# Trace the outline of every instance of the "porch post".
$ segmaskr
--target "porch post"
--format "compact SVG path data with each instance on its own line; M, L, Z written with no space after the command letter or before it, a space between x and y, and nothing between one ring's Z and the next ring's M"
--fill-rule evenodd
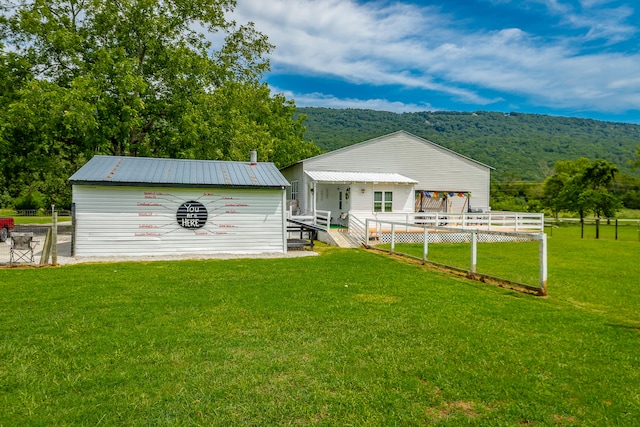
M314 218L316 217L317 203L316 204L317 198L317 194L316 196L317 190L317 185L315 180L313 180L312 190L312 194L313 208L312 210Z

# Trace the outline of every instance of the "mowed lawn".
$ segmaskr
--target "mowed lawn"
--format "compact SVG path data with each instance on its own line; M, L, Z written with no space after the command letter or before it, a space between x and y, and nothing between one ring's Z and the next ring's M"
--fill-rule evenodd
M320 257L72 265L54 268L0 270L0 425L259 425L371 425L637 426L640 421L640 242L577 240L555 230L549 241L549 297L541 298L445 275L417 264L366 251L322 248Z

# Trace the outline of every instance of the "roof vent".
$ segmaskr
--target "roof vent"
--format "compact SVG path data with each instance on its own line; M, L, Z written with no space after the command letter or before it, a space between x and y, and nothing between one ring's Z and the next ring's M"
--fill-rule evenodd
M251 165L256 165L257 163L257 151L253 150L250 153L250 161Z

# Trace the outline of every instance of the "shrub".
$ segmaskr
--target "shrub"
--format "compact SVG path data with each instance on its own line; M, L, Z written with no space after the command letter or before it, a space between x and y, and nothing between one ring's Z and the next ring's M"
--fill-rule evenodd
M21 194L14 202L14 208L17 210L39 210L45 206L45 196L41 193L36 190L34 191L26 191Z

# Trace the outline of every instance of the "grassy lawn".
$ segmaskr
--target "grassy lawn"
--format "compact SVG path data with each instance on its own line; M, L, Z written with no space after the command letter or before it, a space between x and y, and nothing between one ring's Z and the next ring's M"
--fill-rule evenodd
M34 224L52 224L52 215L24 216L17 216L15 210L11 209L0 209L0 217L13 217L15 225ZM58 223L71 222L72 219L71 216L58 216Z
M324 248L320 257L72 265L41 269L7 269L0 272L0 425L449 425L562 425L637 425L640 418L640 242L576 239L557 229L549 240L549 297L539 298L453 277L377 253Z
M478 243L476 272L539 288L540 281L539 242L503 243ZM587 253L595 247L607 247L611 243L595 243L616 240L616 228L614 224L607 225L603 223L600 228L600 238L595 240L595 226L585 227L585 237L581 239L581 227L577 222L556 227L545 227L549 242L549 248L554 248L560 253L572 252L574 248L582 248L582 253L574 255L591 257ZM434 262L467 270L471 269L471 247L469 242L458 244L429 244L428 249L428 260ZM619 243L613 242L612 252L604 257L609 263L609 257L619 251L631 254L631 259L624 259L634 269L634 257L640 253L637 248L640 241L640 231L636 223L619 225L617 231ZM424 247L422 243L410 244L396 244L394 252L422 259ZM562 259L554 260L551 253L549 259L549 268L553 269ZM390 244L381 244L376 246L386 251L390 250ZM603 258L599 257L595 262L598 266ZM565 249L557 246L566 244L570 245ZM606 268L607 263L601 267Z
M540 285L539 248L539 242L524 242L516 243L509 242L505 243L478 243L477 250L477 260L476 272L482 274L508 280L533 287L537 289ZM432 262L458 268L467 271L471 270L471 243L460 243L440 244L428 244L428 254L427 259ZM399 254L406 255L422 260L423 254L423 243L414 244L396 244L394 252ZM391 244L382 244L377 247L386 251L390 250Z

